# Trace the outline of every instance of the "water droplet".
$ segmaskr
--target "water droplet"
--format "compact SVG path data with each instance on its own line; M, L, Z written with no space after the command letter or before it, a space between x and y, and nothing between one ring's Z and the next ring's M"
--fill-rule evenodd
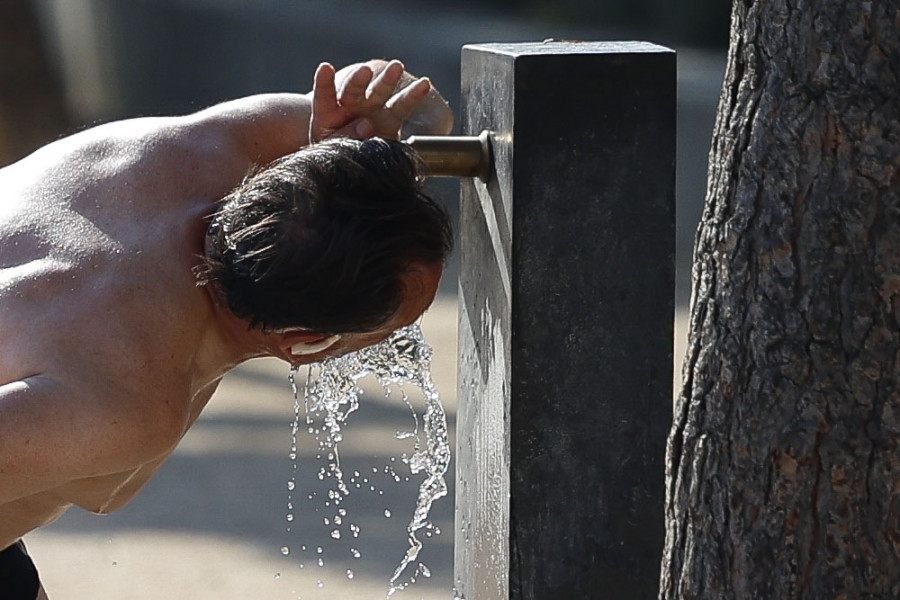
M354 573L351 569L347 569L346 574L347 578L349 579L353 579L354 577Z
M295 485L296 485L294 481L288 481L287 484L287 489L291 491L292 491L295 489Z
M318 554L322 554L323 553L323 549L322 547L318 547L317 546L316 551Z
M340 539L341 535L341 533L338 529L334 529L330 534L333 539Z
M112 566L114 567L118 566L118 562L116 561L112 561Z
M324 586L324 585L323 581L319 580L317 580L317 587L319 588L323 588Z
M287 514L286 516L286 520L291 523L294 519L294 515L292 514Z
M384 515L386 518L390 518L392 515L391 511L387 509L384 510Z
M422 575L427 578L431 578L431 571L425 564L421 563L419 565L419 570Z
M281 547L281 554L286 556L289 555L290 551L289 547L288 546L285 546Z
M275 573L274 578L275 579L277 580L281 578L281 574L279 573Z
M320 567L324 567L324 561L321 557L317 559L317 565Z

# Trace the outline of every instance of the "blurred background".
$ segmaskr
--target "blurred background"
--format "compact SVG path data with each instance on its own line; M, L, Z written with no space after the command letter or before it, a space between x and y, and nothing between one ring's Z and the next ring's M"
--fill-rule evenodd
M538 41L550 38L589 40L646 40L678 50L677 283L676 380L684 343L684 319L690 292L690 253L705 192L707 155L722 77L729 26L729 3L712 0L478 0L450 2L378 0L1 0L0 5L0 166L13 162L43 144L93 124L133 116L187 113L223 100L260 92L309 90L314 66L327 59L338 67L372 57L400 58L414 74L429 76L457 111L459 106L459 57L462 44L483 42ZM326 489L316 476L315 440L301 434L296 487L289 498L287 484L295 468L288 457L294 411L286 365L266 360L251 362L229 375L203 416L162 470L134 502L113 516L99 517L74 509L55 524L26 538L53 600L91 598L384 598L390 577L406 549L405 526L415 505L417 477L408 480L399 456L411 448L394 434L410 427L409 409L371 386L346 431L342 460L345 472L359 471L367 480L348 502L349 521L360 526L359 538L332 539ZM422 324L435 351L435 379L446 407L452 435L455 410L456 265L453 261L444 278L438 300ZM453 484L451 471L449 496L434 503L433 520L440 533L427 537L421 558L431 572L394 598L452 598ZM458 214L457 183L446 179L432 185L454 216ZM292 501L295 521L285 521Z

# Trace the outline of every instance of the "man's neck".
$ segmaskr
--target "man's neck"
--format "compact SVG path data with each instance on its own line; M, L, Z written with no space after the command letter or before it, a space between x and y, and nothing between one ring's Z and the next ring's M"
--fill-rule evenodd
M203 286L210 304L210 321L205 329L195 357L195 368L199 376L210 381L219 379L236 366L250 359L272 355L267 345L267 338L261 331L250 328L248 321L238 318L225 306L213 282Z

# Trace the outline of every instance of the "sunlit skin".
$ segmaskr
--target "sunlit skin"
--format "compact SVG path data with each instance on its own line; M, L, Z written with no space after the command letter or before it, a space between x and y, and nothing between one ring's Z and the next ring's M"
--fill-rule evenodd
M127 503L145 484L197 418L226 372L249 358L272 355L297 365L355 350L384 339L393 329L414 322L433 300L441 272L440 265L414 264L405 276L403 303L387 323L375 332L345 335L321 352L296 356L290 350L323 340L321 333L305 331L269 333L251 329L220 304L211 285L198 287L192 271L204 250L205 224L221 198L238 184L253 164L263 164L312 142L333 136L397 138L400 133L448 133L452 122L449 111L427 80L409 77L399 62L351 66L337 73L326 63L318 68L310 94L269 94L234 100L188 116L126 120L96 127L58 141L0 171L0 491L0 548L5 548L31 530L51 522L73 505L99 513L112 512ZM407 87L394 91L402 76ZM413 121L418 130L406 131Z

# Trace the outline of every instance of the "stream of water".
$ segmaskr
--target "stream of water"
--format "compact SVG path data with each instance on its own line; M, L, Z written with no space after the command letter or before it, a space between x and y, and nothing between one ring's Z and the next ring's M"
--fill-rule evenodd
M359 399L363 391L359 382L370 374L381 385L387 397L393 397L397 392L412 414L415 429L397 434L398 439L410 439L413 443L413 453L400 456L412 474L424 476L419 485L417 503L406 529L408 546L389 580L388 598L414 581L417 576L430 577L430 570L417 560L423 545L419 535L423 528L433 529L428 517L433 502L448 493L444 476L448 468L451 454L445 413L431 376L432 349L426 343L418 323L397 330L383 342L346 355L310 365L306 382L302 387L303 404L305 408L307 430L314 435L318 445L317 455L326 460L327 464L318 470L318 479L332 478L335 486L328 492L327 506L335 507L333 539L341 539L340 525L347 520L346 510L339 506L351 492L348 483L358 486L358 472L346 479L340 460L340 444L343 439L343 428L351 414L359 408ZM290 377L294 395L295 419L292 428L290 457L293 462L293 471L288 484L288 532L293 519L293 492L296 486L298 434L301 427L301 390L296 380L297 372L292 369ZM407 385L418 389L424 397L424 410L420 416L407 394ZM349 527L352 537L359 537L359 528L351 523ZM289 549L285 546L281 551L288 555ZM348 570L348 577L353 578L352 570ZM395 481L401 478L392 472Z

